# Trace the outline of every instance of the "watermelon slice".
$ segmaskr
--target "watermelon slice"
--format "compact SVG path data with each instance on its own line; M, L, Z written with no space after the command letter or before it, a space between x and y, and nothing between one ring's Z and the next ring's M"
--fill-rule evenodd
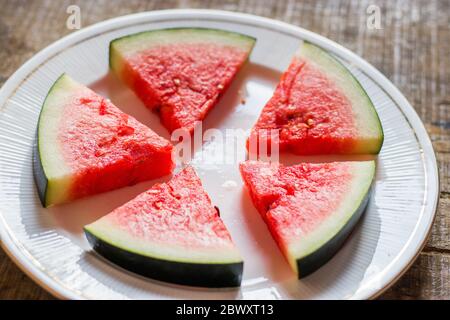
M243 263L238 251L232 241L230 235L222 221L217 210L212 206L210 198L203 189L201 182L191 167L187 167L171 179L168 183L158 184L97 221L85 227L85 233L94 250L111 261L131 271L156 279L186 285L210 287L228 287L240 285L243 267Z
M45 207L69 201L86 196L130 185L147 180L170 174L174 166L172 159L172 144L158 135L138 121L122 112L108 100L95 93L88 88L76 82L66 75L62 75L54 84L45 99L39 119L34 160L35 178L40 198Z
M286 166L258 161L247 161L240 164L240 171L255 206L265 221L272 235L294 271L298 274L299 278L306 276L317 269L330 259L341 246L362 214L368 202L369 192L375 171L375 161L318 163L304 163L292 166Z
M289 67L282 77L272 97L263 109L261 114L250 135L250 139L262 139L269 142L269 151L271 142L270 130L278 130L279 138L279 150L302 155L323 154L378 154L383 142L383 133L379 118L369 97L356 79L343 65L326 52L308 42L304 42L294 56Z
M113 72L136 93L148 108L159 112L163 125L171 132L181 127L192 133L195 122L203 120L209 111L217 103L219 98L227 88L235 75L248 57L255 43L255 39L241 34L220 30L196 28L176 28L150 31L134 34L114 40L110 43L110 66Z

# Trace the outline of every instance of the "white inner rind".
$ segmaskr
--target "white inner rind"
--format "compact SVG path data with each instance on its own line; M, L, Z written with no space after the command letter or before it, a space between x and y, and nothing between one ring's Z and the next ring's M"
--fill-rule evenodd
M355 152L362 153L378 153L383 141L383 134L381 124L372 102L362 87L347 69L335 59L326 52L312 44L305 42L296 53L296 57L305 59L330 79L350 101L357 129L359 143L355 148Z
M212 264L226 264L243 262L237 248L233 245L217 247L206 248L160 243L138 238L120 228L109 220L107 216L89 225L85 226L86 230L99 239L119 249L132 253L146 257L174 262Z
M66 75L62 75L55 83L49 92L43 105L38 126L38 143L40 160L45 175L47 179L46 205L63 202L66 200L72 181L72 174L71 170L67 165L63 157L58 139L58 126L64 110L64 106L69 104L77 92L84 87Z
M375 161L363 161L361 162L351 162L351 171L353 175L352 179L348 188L348 192L338 208L325 219L321 223L317 228L303 236L293 240L288 244L287 253L289 263L293 269L298 273L297 266L297 260L305 257L314 252L331 240L337 234L338 234L358 209L369 191L375 174Z

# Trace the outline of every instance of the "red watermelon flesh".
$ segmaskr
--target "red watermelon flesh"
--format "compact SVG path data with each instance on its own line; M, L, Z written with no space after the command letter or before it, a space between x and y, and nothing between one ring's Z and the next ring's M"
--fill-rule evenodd
M102 97L86 87L63 75L55 84L51 90L44 105L39 124L39 151L41 163L48 181L45 201L47 205L65 202L86 196L114 189L170 174L174 166L172 159L172 146L170 142L159 136L146 126L121 111L108 100Z
M374 161L348 162L314 163L303 163L292 166L256 161L247 161L240 164L241 174L255 206L266 223L272 235L294 270L298 272L298 261L304 258L325 246L331 239L337 235L354 214L360 214L362 204L368 195L371 183L373 179L375 166Z
M307 155L314 154L335 154L378 153L382 145L383 135L379 120L371 101L358 82L345 67L323 50L309 43L304 43L294 57L289 67L283 75L272 97L264 108L251 133L251 139L266 139L271 142L269 130L277 130L279 134L279 151L287 151L297 154Z
M233 33L218 30L202 29L169 29L146 32L118 39L111 43L110 57L112 70L132 89L148 108L159 112L163 125L171 132L180 127L192 132L195 122L203 120L207 114L217 103L242 65L246 61L254 43L254 39Z
M188 167L175 176L167 183L158 184L90 226L110 225L112 232L116 229L143 243L151 242L153 245L194 251L198 249L215 251L235 249L229 233L211 202L210 198L203 189L201 182L192 168ZM184 252L186 256L194 252Z
M188 166L166 183L158 184L90 225L85 226L86 235L96 251L112 261L130 270L153 278L177 283L204 286L234 286L240 284L243 266L241 257L217 211L203 188L200 180L192 168Z

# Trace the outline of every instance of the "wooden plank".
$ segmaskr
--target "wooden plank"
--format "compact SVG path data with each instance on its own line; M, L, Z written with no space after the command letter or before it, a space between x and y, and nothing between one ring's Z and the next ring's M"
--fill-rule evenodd
M450 153L437 153L436 156L438 163L439 168L440 186L441 192L443 192L447 194L450 194Z
M425 252L421 254L416 262L397 283L381 296L382 299L450 299L450 255L433 252Z
M440 200L438 209L434 224L433 225L431 233L426 246L426 249L430 251L433 250L443 252L450 254L450 213L450 196L443 196Z
M4 252L0 248L0 299L34 299L38 300L47 299L54 299L51 295L37 285L29 278L8 258Z
M439 126L425 123L425 126L432 142L435 152L443 153L447 153L450 148L450 126L448 129L445 125ZM450 107L449 109L449 114L450 112Z

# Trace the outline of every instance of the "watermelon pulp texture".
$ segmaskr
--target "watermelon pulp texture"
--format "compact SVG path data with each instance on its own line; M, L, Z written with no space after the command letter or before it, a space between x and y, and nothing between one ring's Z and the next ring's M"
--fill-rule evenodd
M269 130L278 130L279 136L278 142L280 151L288 151L293 153L306 155L315 154L374 154L380 151L383 140L383 134L381 125L376 112L371 101L356 79L352 75L343 65L323 50L309 43L305 42L296 53L290 65L283 75L272 97L264 108L251 133L250 139L263 139L272 144Z
M174 166L172 159L172 144L158 135L132 117L122 112L108 100L102 97L86 87L63 75L56 82L50 91L44 104L39 122L38 137L39 157L47 183L45 201L47 205L70 201L82 197L134 184L143 181L170 174Z
M358 211L368 194L375 170L375 161L318 163L304 163L292 166L255 161L247 161L240 164L241 174L255 206L266 223L273 237L293 269L299 274L298 261L319 250L335 237L351 218L354 213Z
M159 112L163 125L171 132L182 127L192 133L196 121L203 120L211 108L217 103L219 98L225 91L238 71L246 60L255 43L254 39L240 34L218 30L181 28L149 31L113 40L110 45L110 64L113 71L132 89L148 108Z
M228 280L220 279L224 273L229 275L230 270L219 269L239 266L238 271L233 269L232 278L239 278L230 282L234 284L240 283L242 268L242 260L232 241L229 233L219 216L218 212L213 206L209 197L203 189L201 182L191 167L187 167L175 176L167 183L158 184L99 220L85 227L86 232L107 244L116 248L133 254L129 261L117 259L117 255L113 254L107 257L120 264L133 270L141 268L143 274L158 278L165 276L162 280L196 285L188 277L201 278L197 284L210 284ZM211 270L195 275L183 275L183 271L201 265ZM165 265L162 270L155 267L155 260L182 263L173 268ZM101 251L103 247L94 245L94 249L100 249L100 253L109 254ZM138 266L134 265L134 261L141 261L142 265ZM141 257L147 257L154 260L146 260ZM219 279L209 279L210 275Z
M105 240L112 239L117 236L123 238L129 244L134 246L134 252L162 258L188 262L195 258L201 261L212 256L216 262L231 260L236 262L240 259L228 231L220 218L209 197L203 189L201 182L191 167L187 167L167 183L158 184L112 212L86 228L88 230L101 230Z

